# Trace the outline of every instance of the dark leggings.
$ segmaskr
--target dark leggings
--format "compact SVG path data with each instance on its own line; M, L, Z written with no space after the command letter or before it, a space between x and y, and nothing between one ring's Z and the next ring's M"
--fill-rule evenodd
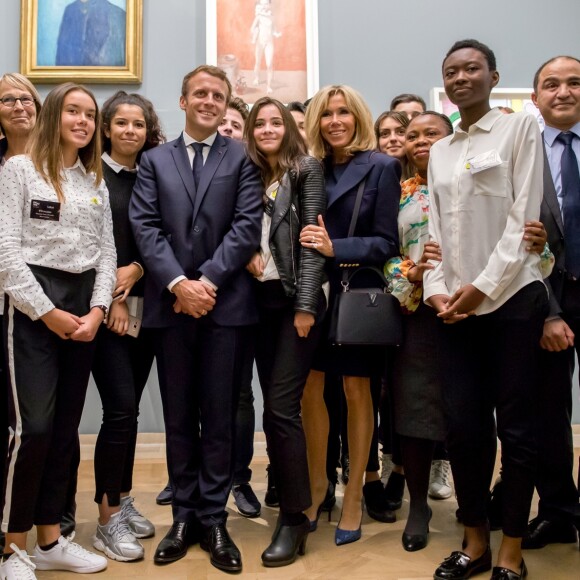
M101 504L103 495L107 493L108 505L117 507L120 503L120 493L130 491L132 487L132 479L137 433L137 422L139 403L150 372L154 356L150 331L142 328L138 337L120 336L112 332L103 325L99 331L96 340L96 348L92 371L103 406L103 420L96 444L94 462L96 491L95 502Z

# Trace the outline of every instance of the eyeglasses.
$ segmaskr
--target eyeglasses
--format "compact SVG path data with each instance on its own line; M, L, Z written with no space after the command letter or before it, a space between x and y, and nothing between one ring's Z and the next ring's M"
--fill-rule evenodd
M16 101L20 101L21 105L24 107L29 107L33 106L35 102L33 98L29 96L16 97L8 96L9 97L0 98L0 102L4 106L8 108L14 108Z

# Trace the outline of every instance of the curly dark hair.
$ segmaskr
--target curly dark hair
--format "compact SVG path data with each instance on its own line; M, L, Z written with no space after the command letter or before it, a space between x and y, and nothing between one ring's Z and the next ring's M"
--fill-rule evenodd
M102 120L101 126L102 144L103 152L111 153L111 139L105 135L105 130L110 129L110 124L116 113L119 106L124 104L133 105L140 107L144 115L147 130L145 143L138 154L137 161L139 161L140 157L143 152L153 148L160 144L165 142L166 138L161 127L160 122L153 105L151 101L139 94L135 93L127 93L123 90L119 90L108 99L104 103L101 110Z

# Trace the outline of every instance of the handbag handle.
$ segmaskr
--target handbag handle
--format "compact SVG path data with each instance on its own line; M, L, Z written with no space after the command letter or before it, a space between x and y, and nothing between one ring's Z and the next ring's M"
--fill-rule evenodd
M349 277L348 273L344 272L343 273L343 279L341 283L344 292L348 291L351 282L358 273L365 271L372 273L376 275L376 277L380 279L381 283L380 287L386 290L387 283L385 278L382 272L378 268L371 266L364 266L358 268L352 272ZM346 273L346 278L344 275Z
M353 237L361 207L362 203L362 198L364 193L364 189L366 182L366 176L361 182L358 187L353 212L350 223L348 232L347 237ZM349 278L348 271L345 269L342 274L342 279L341 283L344 288L348 288L349 282Z

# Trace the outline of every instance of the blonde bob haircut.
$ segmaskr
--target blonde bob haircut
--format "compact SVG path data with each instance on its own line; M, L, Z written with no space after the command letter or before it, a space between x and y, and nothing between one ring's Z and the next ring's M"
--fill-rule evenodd
M332 153L331 147L323 138L320 127L322 117L328 107L330 99L336 95L343 95L346 105L355 118L355 132L352 140L345 148L344 154L351 156L356 152L376 149L377 143L373 127L373 116L367 104L359 92L347 85L332 85L323 88L317 92L308 105L305 117L305 128L312 155L320 160Z
M92 92L82 85L69 82L57 86L47 95L33 131L27 145L27 150L36 169L43 179L55 189L59 202L64 202L65 198L62 186L64 179L62 172L64 168L61 140L61 119L65 97L72 92L78 91L87 94L92 100L95 106L95 130L89 143L78 151L78 156L87 172L94 174L96 187L103 179L101 155L100 118L98 105Z
M41 98L36 88L27 77L19 73L5 73L4 75L0 75L0 85L4 84L23 91L29 92L34 101L37 116L39 115L41 108ZM3 129L0 123L0 133L3 133Z

